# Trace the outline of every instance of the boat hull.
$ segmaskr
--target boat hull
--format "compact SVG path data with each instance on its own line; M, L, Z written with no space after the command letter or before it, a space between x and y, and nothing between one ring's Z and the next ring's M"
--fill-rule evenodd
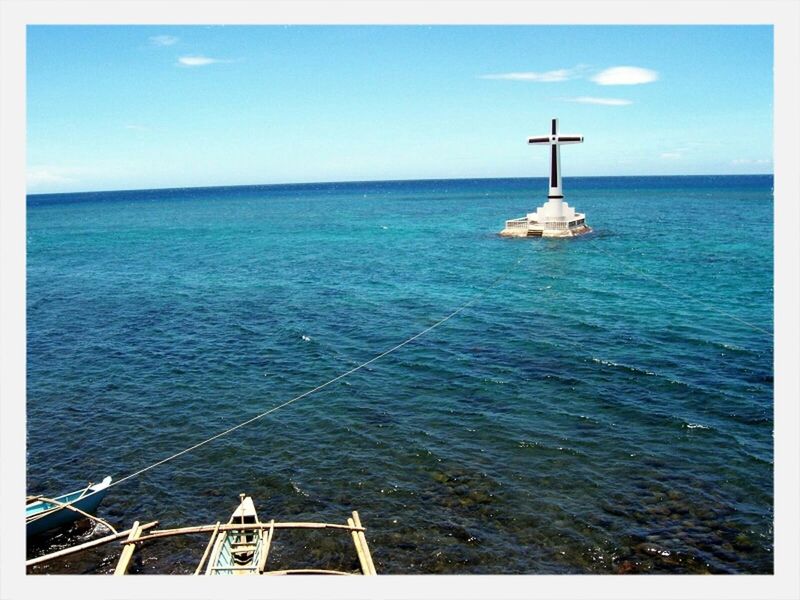
M244 529L220 532L217 536L211 558L206 571L206 575L238 575L259 574L259 569L262 562L262 555L266 550L263 530L250 530ZM251 498L242 496L240 505L229 520L229 524L259 524L258 517Z
M29 538L57 528L65 526L83 517L80 513L68 508L59 508L57 504L44 501L37 501L26 506L26 533ZM112 478L107 477L99 484L89 487L88 492L84 494L85 489L60 496L53 499L63 504L68 504L86 513L94 514L107 492Z

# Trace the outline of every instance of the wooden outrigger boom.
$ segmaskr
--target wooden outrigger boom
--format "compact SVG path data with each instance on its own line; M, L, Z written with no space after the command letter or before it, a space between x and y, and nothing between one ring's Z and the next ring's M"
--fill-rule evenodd
M366 531L363 526L317 522L273 522L275 523L239 524L231 524L219 525L218 531L227 531L247 529L251 530L286 529L338 529L359 532ZM181 535L217 532L217 525L211 524L210 525L194 526L153 531L149 534L130 541L124 540L119 544L136 543L141 543L156 539Z
M211 537L209 541L199 564L198 565L194 574L196 575L200 575L205 562L213 546L218 532L220 527L220 522L217 522Z
M377 575L367 543L365 535L357 511L353 511L352 518L348 518L348 523L352 528L351 533L361 564L362 572L366 575Z
M126 541L126 544L123 550L114 573L115 576L124 575L126 574L135 549L135 545L133 542L142 534L142 528L138 521L136 521L131 528L129 536Z

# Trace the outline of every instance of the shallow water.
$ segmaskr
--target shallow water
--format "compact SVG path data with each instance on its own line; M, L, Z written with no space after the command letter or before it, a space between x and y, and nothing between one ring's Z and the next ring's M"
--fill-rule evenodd
M222 438L112 489L98 514L125 529L137 518L172 526L227 520L241 491L253 495L261 519L345 521L354 508L360 513L380 573L772 573L773 564L773 355L772 332L772 177L722 177L581 178L564 180L567 201L585 213L594 233L575 240L505 239L496 236L505 219L520 216L543 201L547 182L536 179L391 182L192 189L30 196L27 210L28 493L58 494L110 474L119 479L322 383L426 328L507 272L500 283L473 305L432 332L340 382ZM355 568L349 540L280 535L275 563L310 562L319 567ZM203 537L156 544L138 554L135 572L191 572L205 545ZM108 572L115 564L100 551L37 568L30 572ZM87 536L75 531L29 545L31 556Z

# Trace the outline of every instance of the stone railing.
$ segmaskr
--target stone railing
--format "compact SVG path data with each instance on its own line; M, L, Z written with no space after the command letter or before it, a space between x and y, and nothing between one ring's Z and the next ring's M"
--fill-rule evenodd
M505 224L506 229L566 229L585 223L585 219L582 215L578 218L573 217L569 220L564 216L547 216L545 221L541 222L533 221L528 221L527 217L515 219L507 220Z
M528 228L528 222L526 217L517 219L507 220L505 225L507 229L524 228Z
M566 221L557 221L549 219L543 224L546 229L567 229L568 225Z

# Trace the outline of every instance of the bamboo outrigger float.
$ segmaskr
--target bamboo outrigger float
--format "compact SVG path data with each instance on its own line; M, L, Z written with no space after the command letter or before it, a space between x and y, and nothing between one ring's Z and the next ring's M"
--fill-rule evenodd
M122 545L122 551L113 575L123 575L127 574L137 547L153 540L200 533L211 533L210 538L200 561L193 575L270 575L315 574L353 575L346 571L322 569L309 569L267 570L270 547L276 530L283 529L325 529L346 531L350 533L358 559L361 575L377 575L358 512L354 510L346 525L321 522L263 522L259 521L252 499L241 493L240 503L227 524L220 523L171 529L154 529L159 521L140 524L137 520L130 529L26 561L27 567L43 563L90 548L116 541Z

